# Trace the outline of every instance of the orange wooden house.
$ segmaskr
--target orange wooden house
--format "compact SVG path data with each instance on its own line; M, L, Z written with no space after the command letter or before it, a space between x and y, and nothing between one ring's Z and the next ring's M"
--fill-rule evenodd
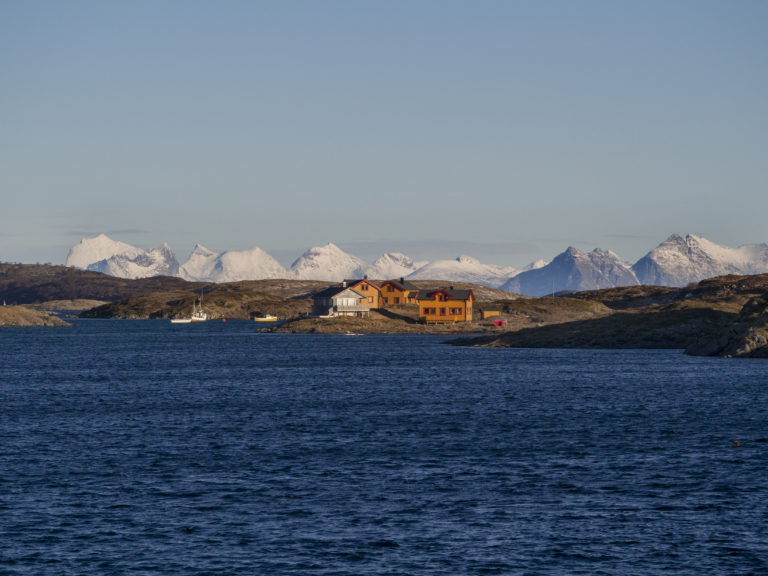
M363 295L369 307L373 309L377 309L383 307L384 302L381 289L378 285L372 282L366 277L362 279L343 280L342 288L350 288Z
M428 290L421 290L418 295L419 313L419 320L425 323L468 322L472 321L474 296L472 290L456 290L452 287L448 289Z
M416 304L419 291L419 288L411 283L404 280L404 278L400 278L399 281L393 280L389 280L382 283L381 288L384 304L385 305L412 304Z

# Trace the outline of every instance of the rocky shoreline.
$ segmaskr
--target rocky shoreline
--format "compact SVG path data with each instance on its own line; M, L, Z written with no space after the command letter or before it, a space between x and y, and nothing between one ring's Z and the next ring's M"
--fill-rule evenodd
M24 306L0 306L0 327L57 327L70 326L70 324L49 313L32 309Z
M703 281L681 289L652 286L637 286L560 294L556 297L529 298L481 286L461 285L475 290L475 321L466 323L426 325L419 321L417 306L402 305L372 310L367 316L359 318L311 318L311 294L327 286L328 282L279 280L242 282L204 286L188 283L181 286L158 279L154 280L162 289L146 283L122 281L121 290L141 293L91 308L80 313L81 318L142 319L168 319L188 315L204 291L204 308L210 319L250 319L263 314L276 315L284 321L268 328L254 322L254 330L282 333L353 334L429 334L455 336L455 345L499 347L576 348L666 348L685 349L689 354L763 358L768 357L768 274L747 276L724 276ZM63 309L100 303L83 300L105 295L101 281L91 290L86 282L76 282L71 290L41 288L43 276L41 271L30 283L34 289L27 296L34 303L16 312L9 312L20 307L6 307L0 325L27 326L61 326L67 323L54 316L30 309ZM50 293L77 293L80 297L45 303L39 294ZM419 280L418 286L426 290L442 283ZM483 318L482 311L494 310L495 316ZM496 320L503 320L504 326L493 325Z
M481 347L545 348L656 349L684 349L687 355L718 356L728 358L768 358L768 292L760 296L749 299L737 313L724 307L707 307L698 302L674 302L657 308L618 312L599 318L524 329L498 335L459 339L449 342L454 345Z

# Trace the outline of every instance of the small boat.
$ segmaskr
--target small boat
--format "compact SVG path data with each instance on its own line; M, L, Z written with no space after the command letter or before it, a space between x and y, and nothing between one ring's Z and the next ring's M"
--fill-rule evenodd
M199 307L196 301L193 305L193 311L191 317L173 318L171 319L171 323L178 324L185 324L197 322L205 322L208 318L207 313L203 310L202 303L202 294L201 294Z
M254 317L254 322L271 323L278 322L279 318L276 316L269 314L262 314L262 315Z

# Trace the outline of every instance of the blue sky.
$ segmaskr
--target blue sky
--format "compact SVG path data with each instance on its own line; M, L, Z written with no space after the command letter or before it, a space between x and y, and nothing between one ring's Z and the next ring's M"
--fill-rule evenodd
M0 261L63 263L70 245L98 232L146 248L168 242L181 259L197 242L216 250L262 247L285 262L311 246L332 241L366 259L393 248L417 258L454 257L463 252L490 263L521 266L537 258L550 258L570 245L586 250L602 246L633 262L672 233L694 233L727 245L767 241L768 192L768 3L761 1L451 1L363 2L35 1L0 0Z

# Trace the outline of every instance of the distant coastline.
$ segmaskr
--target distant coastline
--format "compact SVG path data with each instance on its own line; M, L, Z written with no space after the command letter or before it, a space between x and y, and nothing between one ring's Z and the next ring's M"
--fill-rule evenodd
M475 293L477 313L473 321L426 325L419 321L419 306L399 304L376 309L361 318L311 318L312 295L330 286L330 282L276 279L219 284L190 282L170 276L131 280L59 266L0 264L0 297L12 304L23 304L54 309L94 306L80 313L81 318L144 319L166 320L187 314L200 294L205 293L205 309L210 319L251 319L261 315L275 315L283 321L277 326L262 328L254 322L254 330L300 333L367 333L438 334L466 336L454 344L496 347L585 348L681 348L692 354L743 357L768 357L768 274L718 277L684 287L637 286L563 293L555 297L531 298L480 285L456 283L456 289L470 289ZM25 308L6 318L5 325L65 325L59 318ZM446 287L445 281L413 281L420 290ZM483 335L469 340L468 335ZM492 310L492 316L482 312Z

